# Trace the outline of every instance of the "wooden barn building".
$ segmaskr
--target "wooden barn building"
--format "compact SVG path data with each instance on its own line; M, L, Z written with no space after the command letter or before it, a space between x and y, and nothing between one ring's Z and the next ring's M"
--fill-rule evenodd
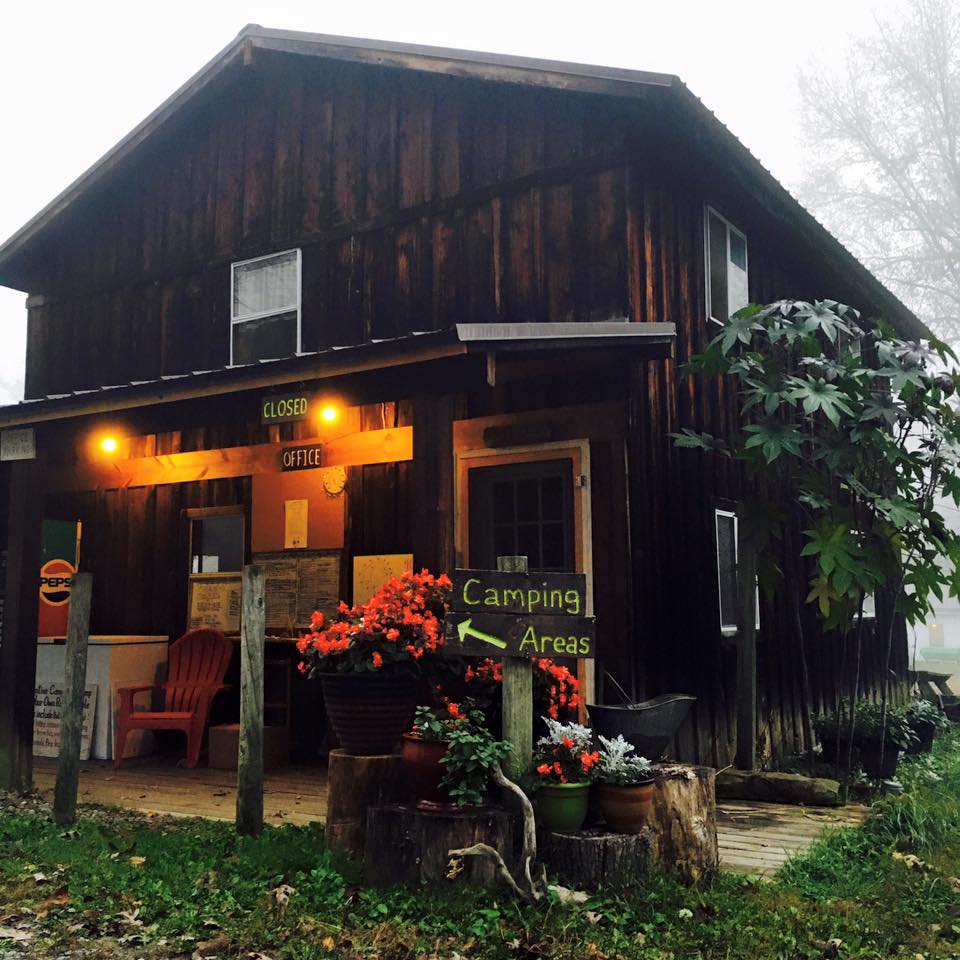
M0 284L26 292L29 315L25 402L0 409L0 489L7 563L0 670L0 781L29 777L38 628L37 580L48 527L55 520L79 532L79 566L94 573L93 634L105 642L176 638L193 622L237 629L239 568L254 557L268 569L269 713L297 730L311 723L311 697L289 672L290 639L312 609L361 595L397 567L491 567L497 554L526 554L533 570L586 572L597 622L599 659L580 668L588 699L618 700L610 676L637 698L676 690L699 698L674 747L678 757L723 767L735 753L736 617L730 610L732 508L739 492L738 468L674 446L669 434L686 426L723 435L736 415L736 398L725 383L682 379L679 367L717 332L716 322L750 301L830 296L886 318L908 337L926 335L920 322L800 206L675 76L288 32L251 26L0 248ZM813 703L804 702L795 643L776 607L762 609L758 675L758 735L763 755L773 762L803 746L803 716L831 694L842 669L836 639L812 641ZM867 654L866 686L878 683L877 658ZM903 676L905 643L894 658Z

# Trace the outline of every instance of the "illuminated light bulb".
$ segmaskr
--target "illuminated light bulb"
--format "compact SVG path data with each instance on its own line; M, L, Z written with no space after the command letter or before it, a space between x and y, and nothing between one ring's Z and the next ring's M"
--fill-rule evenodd
M337 420L339 413L337 407L330 405L325 405L320 412L320 417L323 422L328 423L332 423Z
M112 436L105 436L100 442L100 448L104 453L111 454L115 453L118 448L118 442L116 438Z

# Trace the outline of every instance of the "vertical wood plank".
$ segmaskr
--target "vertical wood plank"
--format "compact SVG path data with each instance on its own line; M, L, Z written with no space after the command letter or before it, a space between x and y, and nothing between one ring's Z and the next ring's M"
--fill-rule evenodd
M64 701L61 722L57 773L53 804L53 820L61 826L75 822L79 772L79 764L82 734L93 579L91 572L81 572L73 576L68 616L65 663Z
M757 678L755 600L756 556L752 540L744 532L747 523L741 515L738 525L738 584L739 608L737 642L737 741L736 762L739 769L754 770L756 760L757 698Z
M240 718L236 818L236 829L240 834L259 835L263 827L263 740L265 613L263 568L257 565L246 565L242 575L242 611L240 657Z
M533 742L533 666L530 660L523 658L503 658L502 700L502 724L503 736L512 746L511 754L506 759L506 776L515 782L522 784L528 779L532 764ZM502 556L497 558L497 569L502 572L528 573L528 559L524 556Z
M37 461L19 461L10 464L7 582L3 626L3 642L0 648L0 789L26 793L32 786L32 748L37 639L38 591L41 545L41 525L43 504L42 481L44 474Z

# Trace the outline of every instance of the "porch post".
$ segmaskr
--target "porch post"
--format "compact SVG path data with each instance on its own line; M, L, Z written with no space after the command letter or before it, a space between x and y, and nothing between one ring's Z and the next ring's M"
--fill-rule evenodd
M8 512L8 557L2 645L0 649L0 789L25 792L32 788L32 752L39 593L39 578L43 505L42 472L36 459L10 462L9 502L1 507Z
M264 570L256 564L243 567L242 582L242 610L240 656L240 720L236 820L236 830L242 834L259 835L263 827L263 786L264 660L265 631Z

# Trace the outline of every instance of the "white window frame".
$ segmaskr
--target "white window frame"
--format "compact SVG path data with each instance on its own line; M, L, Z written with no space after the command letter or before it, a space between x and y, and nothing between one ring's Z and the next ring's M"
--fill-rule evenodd
M725 637L734 637L738 631L738 624L724 624L723 619L722 596L723 587L722 578L719 535L719 526L718 522L721 517L733 519L734 570L735 574L739 558L738 553L739 544L738 517L734 511L718 508L714 508L714 531L718 594L718 617L721 635Z
M726 230L726 251L727 285L728 299L730 288L729 269L731 264L730 251L730 237L731 231L743 239L745 248L746 274L749 291L749 243L747 234L740 229L713 207L705 204L703 221L705 298L707 318L710 322L720 325L724 322L713 317L711 289L710 248L710 215L714 216L724 223Z
M295 248L272 253L231 263L229 300L230 308L230 367L234 366L234 330L236 326L248 322L280 315L296 311L297 321L296 349L294 356L300 356L302 348L302 249ZM237 319L234 315L234 298L236 269L243 266L288 255L296 252L296 300L294 304L257 313Z

